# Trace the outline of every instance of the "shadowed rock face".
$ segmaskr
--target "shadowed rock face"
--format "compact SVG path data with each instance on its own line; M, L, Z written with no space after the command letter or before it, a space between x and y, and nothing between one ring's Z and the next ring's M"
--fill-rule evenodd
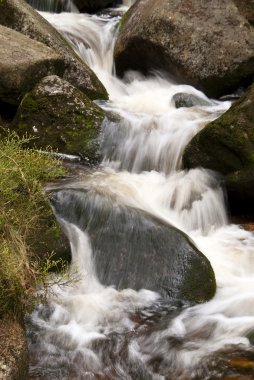
M19 108L13 123L14 127L19 134L23 135L27 134L36 138L30 142L38 148L46 149L49 146L62 153L71 154L77 154L91 163L98 160L97 152L98 148L98 137L100 133L100 128L105 115L103 110L95 104L85 95L79 90L66 81L54 75L44 78L32 91L25 96Z
M15 105L19 104L24 94L32 89L34 85L46 75L51 74L56 74L60 75L63 73L65 65L63 59L51 49L39 42L33 40L11 29L1 26L0 27L0 38L1 42L0 47L0 53L1 57L0 66L0 99L5 102Z
M132 6L123 19L114 52L117 74L121 76L129 69L139 70L146 73L154 69L160 69L173 76L181 82L190 84L204 91L208 96L215 97L231 92L242 84L251 80L254 72L254 32L247 20L240 13L233 0L214 0L207 2L196 0L185 1L163 0L140 0Z
M112 0L73 0L78 9L82 12L94 12L107 7L112 6L116 4L121 2L122 1Z
M107 99L107 93L104 87L97 77L87 65L77 56L73 50L58 32L39 14L28 4L23 0L5 0L0 2L0 24L16 30L24 34L33 39L43 43L54 50L64 61L66 66L63 75L63 77L76 87L83 91L86 95L92 99Z
M253 192L254 184L254 131L253 127L254 123L254 85L252 85L246 93L224 114L219 118L209 124L193 138L186 148L183 157L183 163L186 168L192 168L202 166L220 172L226 176L226 186L228 191L230 203L233 211L242 212L253 213L254 207L254 196Z
M93 252L97 274L101 283L105 285L114 285L117 289L130 288L138 290L144 288L159 292L164 297L168 297L174 300L178 299L194 303L204 302L213 297L216 287L214 274L210 263L206 258L194 245L186 235L176 228L161 221L142 211L119 204L116 199L112 199L109 195L101 194L93 190L84 191L78 190L62 190L52 195L52 203L57 214L67 221L75 224L89 235Z
M84 12L92 13L107 7L115 5L122 2L119 0L72 0L71 2L67 0L25 0L32 6L36 9L42 11L59 12L75 10L77 11Z
M254 25L254 1L252 0L234 0L234 2L238 8L240 13L248 20L251 25Z

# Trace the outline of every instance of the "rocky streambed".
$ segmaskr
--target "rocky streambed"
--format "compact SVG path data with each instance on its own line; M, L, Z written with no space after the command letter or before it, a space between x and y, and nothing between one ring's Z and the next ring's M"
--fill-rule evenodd
M242 375L251 380L253 346L252 295L246 293L248 308L242 299L237 299L238 310L224 304L227 291L234 300L238 286L231 286L232 277L236 276L240 289L244 280L239 273L243 273L252 286L249 272L253 258L253 235L228 224L225 204L235 219L253 221L254 205L253 191L254 171L253 95L254 53L251 5L248 1L213 1L206 3L194 0L186 2L139 0L127 9L131 2L97 1L54 2L54 9L76 13L40 14L23 0L3 0L0 4L1 61L0 66L0 111L3 137L9 128L20 136L27 134L34 138L25 147L45 150L50 145L54 152L78 157L81 165L79 176L51 187L54 209L71 244L73 260L82 279L80 287L72 284L68 295L56 292L60 301L53 300L49 308L36 310L29 323L29 343L32 354L30 377L38 379L83 377L86 373L97 378L117 379L121 370L127 377L140 379L175 378L216 379L220 376ZM19 363L26 361L26 341L21 337L20 352L10 349L1 362L1 375L7 378L27 378L27 366ZM150 310L154 302L158 307L151 320L159 313L161 322L146 333L141 329L142 310ZM230 261L230 251L235 259L242 254L243 267L238 274L235 266L231 273L223 260L219 265L213 254L216 250L221 257ZM214 345L221 328L232 346L228 354L232 363L227 367L220 360L225 344L222 337L217 349ZM200 362L183 355L185 345L194 344L196 334L198 340L193 354L203 358ZM87 338L89 322L96 339L81 342L73 332L77 327ZM214 376L205 372L209 358L220 364ZM157 296L137 292L144 288L167 300L167 306L157 305ZM118 7L96 16L77 13L98 11L107 6ZM119 363L113 353L117 346L126 351L126 364L122 355ZM49 2L29 1L41 10L51 10ZM228 327L221 325L216 312L221 306L221 314L228 318ZM103 339L110 341L111 362L105 355ZM76 308L77 294L82 305L81 326ZM101 312L97 313L91 293L98 297ZM119 320L112 319L108 307L119 311ZM243 352L235 352L234 340L243 345ZM213 298L205 307L188 308ZM50 348L54 345L55 363L50 359ZM80 361L75 359L81 344L83 350ZM123 334L123 340L110 337L117 332ZM68 326L70 330L59 336L57 332ZM8 372L8 361L14 363L14 370ZM232 337L229 332L233 323L237 324ZM61 363L66 354L67 359L61 373ZM241 306L245 312L236 320ZM219 285L215 298L215 279ZM164 347L168 355L167 359L162 355ZM211 317L217 321L212 329ZM196 331L194 327L198 318L200 322ZM48 253L53 247L48 240ZM90 307L93 317L86 315ZM130 287L134 293L124 293ZM71 330L71 321L75 321L75 327ZM131 330L139 333L128 336ZM210 338L211 346L204 345ZM140 348L131 352L133 345ZM119 373L112 369L118 365Z

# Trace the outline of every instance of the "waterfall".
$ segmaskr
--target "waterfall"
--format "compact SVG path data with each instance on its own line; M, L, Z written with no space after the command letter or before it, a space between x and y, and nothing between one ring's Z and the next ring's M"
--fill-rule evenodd
M70 12L79 13L77 6L75 5L75 1L71 0L26 0L31 6L37 10L47 12L59 13L60 12ZM123 6L128 8L129 7L133 4L134 4L135 0L123 0L122 3Z
M51 12L74 12L78 13L78 10L76 6L72 0L27 0L28 3L34 8L40 11Z
M92 67L109 92L109 102L98 102L111 116L103 125L103 138L101 144L103 162L97 169L86 171L78 179L51 186L53 207L70 241L73 259L69 274L75 278L67 288L54 285L49 303L36 308L28 319L28 330L31 362L30 369L31 379L100 379L181 380L252 379L253 360L254 308L254 235L228 222L223 185L220 177L213 172L200 168L188 171L183 170L181 161L184 148L191 138L209 122L218 117L230 107L231 102L221 102L210 99L193 87L179 84L157 72L145 77L135 72L128 72L121 81L114 74L113 51L116 32L120 18L118 14L91 15L70 13L55 14L43 12L43 16L61 32L81 57ZM207 303L194 306L171 304L151 289L128 289L116 290L114 282L108 286L100 282L93 256L91 229L87 227L104 219L107 211L111 218L122 209L155 218L165 225L174 226L186 233L211 262L217 280L217 291L215 297ZM179 91L193 94L206 101L206 105L176 109L173 98ZM72 191L81 194L87 193L93 200L84 207L73 198L69 208L68 198ZM123 217L124 222L136 232L135 224L127 212ZM236 372L240 368L246 368L243 377ZM129 7L133 1L123 1L125 7L118 9ZM109 235L108 239L114 244L114 236ZM90 204L96 205L96 215ZM71 210L77 211L76 216L71 215ZM101 246L106 245L107 241L100 241ZM108 211L108 199L111 207ZM107 272L111 270L109 262Z

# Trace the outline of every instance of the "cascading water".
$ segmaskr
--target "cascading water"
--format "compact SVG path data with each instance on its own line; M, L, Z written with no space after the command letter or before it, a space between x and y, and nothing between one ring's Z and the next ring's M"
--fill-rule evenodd
M79 13L78 9L72 0L46 0L48 1L40 0L27 0L28 3L34 8L40 11L55 12L74 12Z
M55 285L48 305L38 307L28 319L31 359L31 379L181 379L211 380L220 379L253 379L254 337L254 235L237 226L228 224L224 195L220 180L214 173L201 169L186 171L181 170L181 158L183 150L190 139L208 122L214 119L230 107L230 103L210 100L191 86L179 85L158 73L146 78L137 73L129 73L122 82L114 76L112 52L119 17L42 13L67 38L81 56L95 71L108 90L110 100L99 104L114 116L104 124L102 147L104 158L102 165L97 170L86 172L76 181L55 186L56 212L70 241L73 258L70 274L75 279L66 289ZM92 244L93 236L89 236L89 228L82 230L82 219L68 220L70 195L72 191L76 194L86 194L93 200L85 207L96 226L96 216L91 204L96 206L99 221L105 217L108 199L114 199L111 215L112 221L121 206L126 210L125 221L136 231L137 225L130 210L136 210L134 214L142 211L169 225L173 225L187 233L212 264L217 279L217 291L215 297L207 303L190 307L172 305L150 289L136 291L129 289L117 290L112 286L103 286L99 281L94 262ZM207 101L209 105L176 109L172 97L179 92L194 94ZM111 240L114 248L114 236L108 235Z

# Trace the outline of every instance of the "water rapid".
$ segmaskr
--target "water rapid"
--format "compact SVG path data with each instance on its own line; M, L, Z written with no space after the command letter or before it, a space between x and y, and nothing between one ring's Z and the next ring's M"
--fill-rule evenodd
M85 62L94 70L107 89L110 101L98 103L110 114L104 123L102 145L103 161L99 168L84 170L79 179L58 184L50 188L55 194L55 211L71 245L72 263L69 272L70 282L68 286L52 285L52 292L48 304L39 306L29 318L28 329L31 362L30 369L31 379L121 379L148 380L167 379L178 380L253 379L254 335L254 236L236 225L229 224L226 209L226 202L221 178L217 174L201 168L188 171L183 171L181 161L183 150L192 137L210 121L218 117L230 107L230 102L221 102L209 99L194 87L178 84L157 71L146 77L131 71L120 81L114 74L113 51L115 38L121 15L132 2L128 1L106 14L92 15L73 13L42 13L66 38ZM120 209L124 211L124 220L134 231L138 229L136 214L146 215L183 231L208 258L214 270L217 283L216 295L211 301L195 306L171 303L161 298L158 293L147 289L134 290L130 288L117 289L113 282L106 286L100 281L94 261L91 228L84 228L82 215L73 195L80 197L87 196L86 213L90 213L87 223L99 223L104 217L109 203L112 222ZM206 101L206 105L176 109L173 96L180 92L193 94ZM108 235L96 236L102 239L101 245L117 246L109 227ZM80 212L81 217L70 217L72 208ZM128 245L123 248L128 255ZM141 249L137 245L136 255ZM107 272L111 270L109 262Z

